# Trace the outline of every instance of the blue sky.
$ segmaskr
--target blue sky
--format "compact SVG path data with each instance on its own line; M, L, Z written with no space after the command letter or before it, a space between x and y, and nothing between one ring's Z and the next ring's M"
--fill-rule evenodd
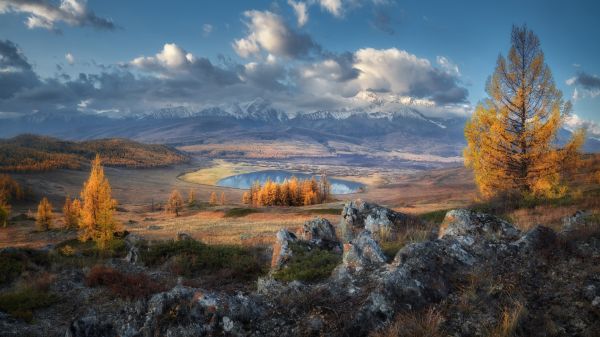
M600 4L596 1L432 1L355 0L259 1L170 1L26 0L0 0L0 40L9 41L31 66L32 76L38 78L38 85L47 85L50 78L55 85L82 85L80 74L106 74L102 80L96 79L87 90L69 91L63 104L58 98L48 103L63 109L70 106L82 110L96 106L92 111L128 111L126 98L102 103L100 98L108 96L109 91L98 88L116 82L109 76L117 76L122 87L128 74L134 77L140 92L145 84L166 95L185 83L198 86L197 92L209 92L211 104L240 92L246 93L234 98L241 100L260 95L279 103L282 108L301 110L319 107L349 106L346 100L359 92L371 89L403 97L410 97L435 106L434 113L468 113L477 102L485 97L485 81L492 72L499 53L507 54L511 25L525 23L540 37L547 61L565 98L574 99L575 114L582 120L600 121L600 44L598 44ZM201 105L205 103L201 96L190 94L160 99L143 98L145 110L164 105ZM0 109L13 113L43 110L43 100L36 96L39 105L20 101L13 97L0 102ZM190 59L167 65L165 44L170 44L171 56L191 54ZM351 69L373 70L369 77L358 80ZM307 18L300 20L292 5L304 6ZM383 60L382 69L375 69L369 60ZM387 78L385 66L394 69ZM279 36L268 35L283 30Z

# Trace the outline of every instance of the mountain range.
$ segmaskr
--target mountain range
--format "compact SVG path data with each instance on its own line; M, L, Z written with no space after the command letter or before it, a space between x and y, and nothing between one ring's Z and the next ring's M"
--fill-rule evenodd
M293 141L319 144L328 148L331 152L337 152L341 144L346 148L357 146L375 151L398 151L447 157L460 156L465 143L463 132L466 116L450 115L444 118L427 116L417 107L427 108L427 102L408 102L403 98L383 96L368 92L355 97L363 103L358 107L333 110L318 110L289 113L275 107L267 100L260 97L247 102L223 104L205 107L170 106L138 114L117 117L78 112L44 114L40 112L19 118L2 120L4 126L0 131L0 137L9 137L22 133L36 133L74 140L80 140L115 137L122 137L144 142L175 145L239 143L257 141L272 141L274 145ZM600 151L600 141L589 139L585 151ZM562 130L559 139L566 139L570 131Z

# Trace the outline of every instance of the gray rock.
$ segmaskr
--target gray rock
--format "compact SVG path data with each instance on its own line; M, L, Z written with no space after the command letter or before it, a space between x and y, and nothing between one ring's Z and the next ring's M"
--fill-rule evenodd
M526 233L519 239L511 244L517 246L524 252L529 253L533 251L539 250L552 247L556 241L557 237L556 233L550 228L538 225Z
M193 240L192 236L190 234L183 232L178 232L176 236L176 240L179 241L189 240Z
M382 265L386 263L388 259L369 231L363 231L355 239L348 243L344 244L343 262L344 266L354 271L361 271L366 268L371 269Z
M292 233L285 229L280 229L276 235L276 242L273 248L273 252L271 264L271 268L274 270L280 269L293 255L290 243L298 241L296 235Z
M458 209L447 212L439 232L439 238L443 238L449 236L469 236L474 238L498 241L499 240L517 240L522 233L511 224L504 220L488 214L480 213L464 209Z
M581 227L586 225L585 220L590 214L590 212L583 210L578 210L572 215L566 217L562 219L562 227L561 232L566 233L576 230Z
M100 321L96 315L91 315L89 316L83 317L75 320L71 323L66 332L64 337L102 337L115 336L116 334L112 324L107 323Z
M376 239L382 239L381 236L388 236L393 237L398 229L414 224L419 220L406 214L394 211L384 207L357 199L357 200L346 203L342 212L342 219L340 225L343 235L344 241L350 241L355 236L363 230L371 232Z
M305 222L301 235L301 239L307 241L312 245L325 249L332 249L339 248L340 244L335 233L335 229L331 223L326 219L321 218L317 218L312 220Z
M128 252L124 260L130 263L135 264L138 262L140 254L138 245L145 240L141 237L131 233L126 236L124 241Z

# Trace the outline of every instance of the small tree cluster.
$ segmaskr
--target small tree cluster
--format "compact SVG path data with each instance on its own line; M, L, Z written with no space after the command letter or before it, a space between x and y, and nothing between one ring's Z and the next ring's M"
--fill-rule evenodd
M171 194L168 200L165 208L167 213L171 214L175 214L176 217L179 216L180 211L183 209L184 202L182 197L178 190L174 189Z
M277 183L269 180L262 186L257 181L253 184L249 192L244 192L241 202L254 206L303 206L317 204L327 201L330 195L330 184L324 174L319 181L314 176L310 179L300 180L294 177L281 183Z

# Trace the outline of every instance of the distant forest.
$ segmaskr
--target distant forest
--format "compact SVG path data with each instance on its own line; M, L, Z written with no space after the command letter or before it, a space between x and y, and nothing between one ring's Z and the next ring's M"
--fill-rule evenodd
M27 134L8 139L0 139L0 172L21 172L44 171L56 169L80 169L83 164L87 164L97 153L101 156L103 165L115 167L144 168L167 166L187 161L189 157L180 151L164 145L158 145L144 144L125 139L103 139L78 142L72 141L65 141L50 137Z

